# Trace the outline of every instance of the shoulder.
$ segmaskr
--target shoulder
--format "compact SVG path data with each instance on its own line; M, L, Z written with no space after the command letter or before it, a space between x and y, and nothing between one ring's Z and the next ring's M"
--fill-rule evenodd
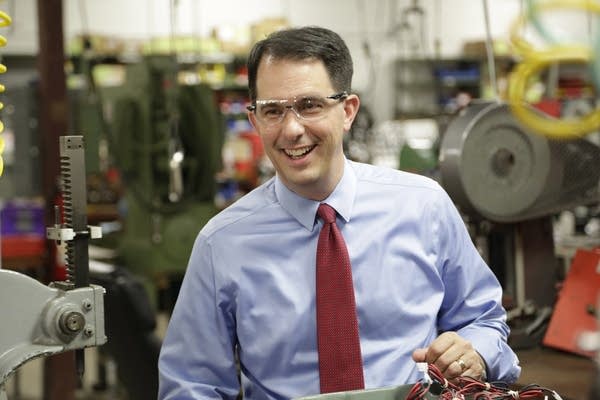
M273 206L278 206L274 192L273 178L253 190L236 201L213 217L202 229L200 233L206 237L210 237L221 231L230 227L245 227L253 223L255 217L262 215L264 213L269 213Z
M359 187L363 187L366 185L371 185L381 190L402 190L411 189L416 192L431 193L443 193L444 191L437 181L425 176L417 174L381 166L378 166L350 161L350 165L353 169L355 173Z

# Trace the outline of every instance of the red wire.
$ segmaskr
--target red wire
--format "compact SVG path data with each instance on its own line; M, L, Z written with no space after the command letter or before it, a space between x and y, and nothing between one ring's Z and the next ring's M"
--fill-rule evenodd
M423 400L433 385L439 386L442 390L438 397L441 400L463 400L467 398L474 400L509 400L518 399L522 400L537 399L542 399L544 394L548 394L555 400L560 398L555 396L556 392L533 384L522 388L518 391L511 390L506 386L500 382L488 383L469 377L460 377L452 382L448 381L440 370L433 364L428 364L427 374L432 382L422 380L413 385L405 400Z

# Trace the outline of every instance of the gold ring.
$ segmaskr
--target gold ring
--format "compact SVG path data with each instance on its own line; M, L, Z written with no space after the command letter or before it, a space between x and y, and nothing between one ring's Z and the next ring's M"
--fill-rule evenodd
M460 367L462 372L463 372L468 368L466 364L463 360L459 358L456 362Z

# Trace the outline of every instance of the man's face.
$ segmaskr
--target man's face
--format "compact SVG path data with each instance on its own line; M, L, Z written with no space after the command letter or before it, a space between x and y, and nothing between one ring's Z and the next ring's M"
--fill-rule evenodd
M288 109L280 123L268 124L254 113L249 113L249 119L262 138L265 151L275 168L279 177L288 188L301 196L315 200L323 200L331 193L341 178L343 171L344 158L343 151L343 136L350 128L359 107L359 98L355 95L350 95L343 100L327 99L322 116L317 120L305 120L296 115L293 110ZM260 61L256 77L257 100L290 100L308 97L323 98L336 94L323 63L318 60L280 60L267 56Z

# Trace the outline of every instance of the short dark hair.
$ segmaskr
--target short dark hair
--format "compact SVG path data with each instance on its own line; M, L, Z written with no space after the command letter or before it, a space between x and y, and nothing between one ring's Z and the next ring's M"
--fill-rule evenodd
M276 31L272 33L264 39L257 42L250 51L247 62L249 94L252 102L257 99L256 86L257 70L262 57L269 55L277 59L300 60L311 59L322 60L332 84L336 92L351 92L351 87L353 71L353 62L348 48L343 40L337 33L325 28L313 26L292 28Z

